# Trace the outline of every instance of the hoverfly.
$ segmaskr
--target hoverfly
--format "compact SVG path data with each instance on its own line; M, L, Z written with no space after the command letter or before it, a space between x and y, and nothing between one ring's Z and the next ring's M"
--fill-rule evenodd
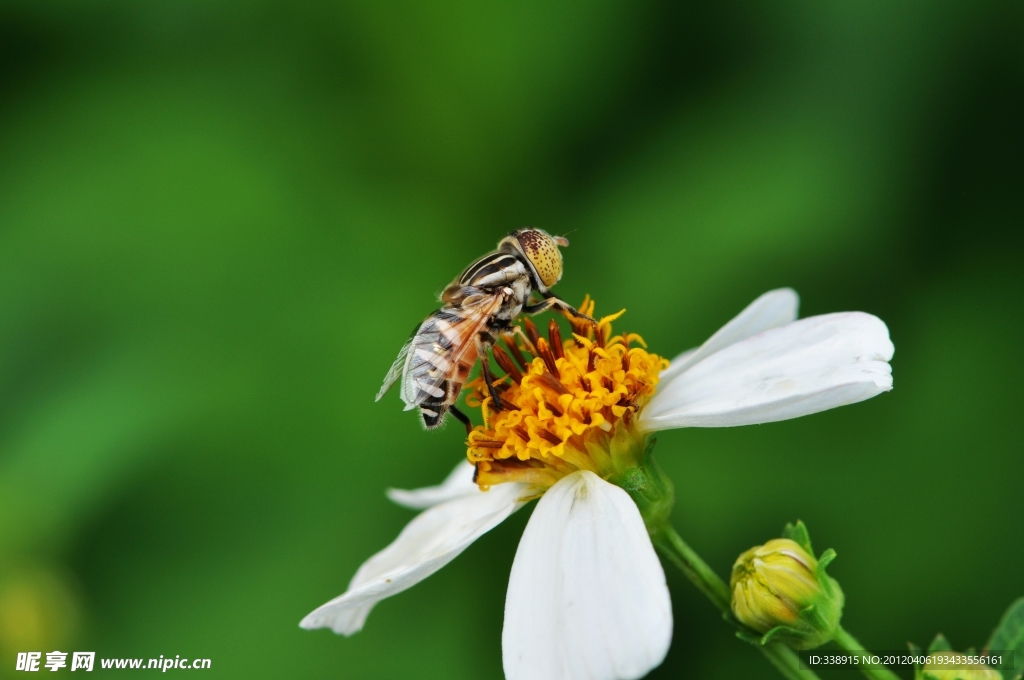
M470 264L461 275L445 288L440 297L444 305L425 319L402 348L376 397L378 402L401 375L401 396L407 411L417 407L427 430L439 427L449 411L471 431L472 426L468 417L454 405L475 361L480 357L483 376L495 407L500 409L502 403L494 386L487 354L499 334L511 329L511 321L522 312L533 315L549 309L559 309L593 324L591 319L548 291L561 279L563 266L559 247L569 246L568 240L536 228L523 228L512 232L498 243L497 249ZM544 299L531 305L529 297L535 292Z

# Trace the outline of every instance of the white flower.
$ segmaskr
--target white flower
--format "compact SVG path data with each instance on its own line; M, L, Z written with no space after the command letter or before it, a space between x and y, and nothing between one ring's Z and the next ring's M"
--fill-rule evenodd
M447 564L475 540L539 494L543 493L521 539L510 575L502 640L504 669L507 680L627 680L641 677L662 662L671 643L672 623L670 599L663 572L637 506L626 492L586 468L567 473L547 488L516 482L497 484L484 493L472 482L473 466L462 461L442 485L413 491L389 490L389 498L410 508L424 509L387 548L363 563L344 594L311 612L299 625L308 629L326 627L348 636L361 629L373 604L414 585ZM886 326L877 317L861 313L830 314L796 321L798 299L794 292L785 288L762 295L699 348L680 355L662 372L657 391L637 414L636 427L645 434L658 430L691 426L712 427L763 423L792 418L867 399L893 387L888 361L894 352Z

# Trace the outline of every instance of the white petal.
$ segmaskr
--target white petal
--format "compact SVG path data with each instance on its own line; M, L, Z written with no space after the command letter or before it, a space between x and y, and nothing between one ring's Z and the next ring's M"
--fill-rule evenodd
M672 634L672 610L665 576L636 506L626 492L588 471L574 473L557 482L539 501L519 544L509 582L502 639L504 669L507 680L628 680L642 677L662 662L670 646Z
M696 347L687 350L679 354L671 360L669 365L660 375L661 382L658 384L663 385L668 380L681 373L692 365L691 358L702 348Z
M490 491L467 495L434 506L415 517L389 546L366 561L356 573L345 593L313 611L300 622L300 626L307 629L330 627L334 632L350 635L361 629L369 612L377 602L411 587L446 565L478 538L504 520L523 504L518 500L531 492L528 485L516 483L495 485Z
M668 367L661 375L661 385L707 357L735 343L769 329L782 326L795 321L798 313L799 299L795 290L783 288L770 291L760 296L706 341L701 347L684 352L673 359Z
M479 487L473 482L474 466L465 459L462 459L444 481L440 485L409 490L391 488L386 491L386 496L396 504L412 509L424 509L455 498L479 492Z
M715 427L765 423L793 418L864 400L893 388L889 363L894 350L884 323L876 317L859 311L811 317L764 332L732 345L706 358L662 386L641 414L639 426L650 431L688 426Z

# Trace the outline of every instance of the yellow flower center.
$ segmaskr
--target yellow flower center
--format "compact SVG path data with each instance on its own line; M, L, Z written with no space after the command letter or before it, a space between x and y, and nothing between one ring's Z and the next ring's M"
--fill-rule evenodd
M634 418L654 392L660 372L668 366L668 360L646 351L643 339L637 334L612 335L611 325L625 310L601 319L596 326L574 318L572 338L563 341L556 321L550 320L548 338L541 337L532 322L525 318L525 333L503 338L508 351L495 344L493 352L496 361L507 375L496 383L502 408L496 409L481 377L468 383L467 405L481 407L485 425L476 427L467 438L469 460L477 466L477 483L483 488L508 481L527 482L546 490L562 477L578 470L589 470L607 479L641 463L643 437L632 425ZM580 307L582 313L593 316L594 304L588 297Z

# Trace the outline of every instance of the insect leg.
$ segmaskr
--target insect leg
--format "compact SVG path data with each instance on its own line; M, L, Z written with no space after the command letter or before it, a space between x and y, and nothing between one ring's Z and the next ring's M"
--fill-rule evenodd
M515 352L519 352L517 359L524 369L524 372L528 372L531 361L533 357L539 356L539 353L529 336L525 333L519 325L516 325L511 327L511 338L506 338L509 348ZM516 336L522 341L525 348L529 353L534 355L529 358L524 357L515 342Z
M490 347L493 342L487 333L480 333L477 337L477 350L479 358L481 362L481 370L494 408L499 411L506 408L505 402L500 397L494 384L494 379L490 369L489 360L489 351Z
M531 315L534 315L549 309L557 309L568 313L575 317L586 321L596 326L597 322L589 316L581 313L568 303L553 295L548 294L543 301L532 305L524 305L523 311Z
M494 408L499 411L505 410L505 403L498 393L496 388L493 383L494 379L489 366L489 358L486 354L481 357L482 363L481 362L482 373L489 393L491 397Z
M469 417L454 405L448 407L448 410L454 417L465 425L468 434L472 433L473 427Z

